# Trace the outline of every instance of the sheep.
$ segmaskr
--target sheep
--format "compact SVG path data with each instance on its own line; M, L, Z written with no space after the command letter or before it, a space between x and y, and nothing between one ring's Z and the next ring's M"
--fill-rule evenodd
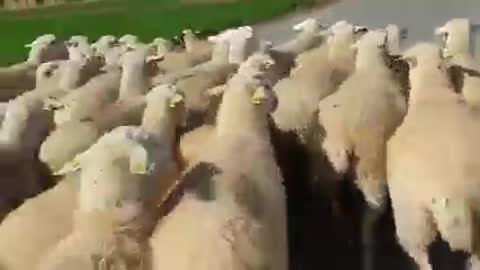
M217 36L210 37L210 41L216 43L213 56L210 61L197 66L185 71L174 74L166 75L155 81L155 83L175 83L186 95L185 101L189 116L187 122L186 131L189 131L205 122L211 121L212 114L210 112L215 110L215 104L206 92L208 89L224 84L233 73L237 70L238 66L237 62L241 59L246 59L245 50L239 47L249 47L252 35L252 28L241 28L222 33ZM229 51L232 47L232 43L236 43L234 47L238 47L234 63L227 59L233 52Z
M151 68L155 66L156 62L161 60L161 57L149 56L152 52L148 49L139 49L127 53L123 61L123 68L118 97L117 101L108 100L112 102L105 103L91 111L85 111L85 104L79 104L80 114L76 115L75 114L50 134L41 146L39 156L41 160L47 164L51 170L57 170L78 153L84 150L94 143L102 134L111 130L119 125L138 124L141 120L145 104L143 94L149 91L148 84L148 76ZM92 102L87 100L90 96L85 96L85 101ZM83 134L83 136L78 136L75 134Z
M346 35L344 31L339 31L336 23L330 30L320 32L320 34L334 35L334 37L329 37L331 41L300 54L295 58L296 65L290 72L289 76L279 81L274 88L279 101L278 108L271 114L275 127L274 134L278 141L276 148L279 153L280 164L284 172L287 185L292 190L299 190L302 184L308 186L317 183L322 184L322 195L326 195L333 206L336 200L332 197L334 193L332 189L336 186L330 177L324 177L320 182L319 177L326 175L322 171L326 171L324 159L319 144L322 134L317 120L318 102L332 93L336 90L335 64L338 60L343 61L345 55L349 53L353 56L354 52L350 48L353 44L355 34L353 25L347 25L351 39L339 38ZM303 157L308 162L303 162L300 166L295 168L293 159L298 159L298 155L292 158L288 158L290 152L305 153ZM338 47L345 49L341 54ZM302 179L306 183L302 183L298 179ZM336 53L331 53L334 49Z
M463 72L461 77L458 82L461 86L461 89L456 90L461 92L467 103L477 108L479 104L480 79L476 73L480 72L480 62L473 57L472 48L473 47L472 28L469 19L461 18L455 18L450 20L443 26L435 29L435 35L442 36L443 46L443 56L449 58L449 62L453 72L462 72L458 68L471 70L468 72Z
M385 31L369 31L353 45L357 52L354 73L342 83L336 92L320 101L319 105L318 119L319 123L326 132L321 146L336 172L344 175L350 167L354 167L356 177L355 184L362 193L368 206L367 212L363 218L362 231L362 239L364 247L364 269L371 269L373 256L371 246L373 227L377 219L385 207L386 203L385 147L387 140L401 122L406 112L406 102L403 96L401 87L386 64L386 47L387 35ZM357 160L356 164L350 164L350 159L354 155Z
M2 173L0 179L2 185L1 204L4 211L8 204L9 210L16 208L23 199L31 197L37 194L44 188L43 184L47 185L50 183L42 183L43 176L35 154L46 135L51 128L51 114L42 110L42 103L41 99L37 98L33 92L28 92L8 103L6 110L5 116L1 124L0 133L0 151L1 155L0 164L2 168Z
M428 256L428 247L435 239L438 233L449 245L451 250L464 251L471 255L470 261L473 265L467 269L478 269L478 215L478 185L479 166L477 157L479 148L476 138L480 135L480 129L478 115L468 108L460 96L455 93L447 74L447 65L442 58L441 48L434 43L421 42L406 51L402 57L410 63L410 92L409 108L406 116L387 144L387 172L388 188L391 199L398 242L417 264L420 270L432 270ZM441 157L437 154L442 151Z
M54 247L59 241L70 233L73 229L73 213L77 206L77 200L74 199L78 192L79 179L77 173L68 175L63 179L54 187L40 194L33 198L27 200L19 207L7 215L0 225L0 265L6 269L14 270L27 269L33 269L48 250Z
M147 259L148 237L156 222L155 213L158 201L162 196L162 191L166 192L176 178L178 172L173 150L176 135L175 128L182 123L184 112L182 104L183 94L170 85L160 85L147 94L147 106L141 126L121 126L103 136L90 148L76 157L72 163L66 165L59 173L65 173L80 168L81 183L78 198L79 207L76 212L73 232L61 241L44 258L37 269L64 269L59 267L80 264L90 269L96 269L98 261L88 266L93 256L105 261L112 260L126 267L142 267L134 269L142 269Z
M354 50L351 45L364 34L369 30L364 27L353 25L344 20L340 20L331 26L327 31L330 36L327 40L327 44L332 44L329 48L329 54L331 59L336 59L332 62L334 69L334 73L332 76L332 81L335 88L336 88L347 78L353 73L355 66L355 57Z
M19 95L31 89L35 88L35 69L42 63L58 59L68 59L68 52L64 45L58 43L54 35L44 35L39 37L30 44L24 45L31 48L27 61L8 67L0 68L0 92L12 92L14 93L3 94L9 98ZM9 99L2 99L1 101L6 101Z
M214 136L210 137L209 145L194 164L187 169L179 183L162 206L164 218L159 221L150 240L152 251L152 269L241 269L288 269L288 264L285 209L285 196L282 184L282 177L273 157L273 150L270 144L267 115L270 111L275 109L274 94L265 82L265 70L274 63L270 56L263 54L254 54L247 59L228 83L219 111ZM192 222L193 213L202 213L202 218Z

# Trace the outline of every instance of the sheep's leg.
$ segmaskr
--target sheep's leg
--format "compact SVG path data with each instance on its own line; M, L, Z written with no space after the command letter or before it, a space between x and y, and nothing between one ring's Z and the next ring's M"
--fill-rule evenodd
M435 239L437 235L437 231L431 214L427 210L422 207L421 203L417 203L414 198L405 196L405 190L401 187L398 188L394 185L390 185L390 195L392 199L392 204L397 238L399 243L414 261L417 265L419 270L432 270L428 255L428 248Z
M322 144L322 148L327 156L335 171L340 174L344 174L348 170L349 166L348 151L348 147L346 143L342 140L342 136L338 136L335 134L331 134L326 136Z
M364 250L363 260L364 266L364 270L368 270L373 269L374 255L374 228L378 220L386 208L386 199L387 187L385 167L385 146L381 139L373 137L367 140L363 140L361 144L356 145L355 152L358 158L358 162L355 169L357 178L356 183L358 188L361 190L368 205L367 209L362 220L362 242Z

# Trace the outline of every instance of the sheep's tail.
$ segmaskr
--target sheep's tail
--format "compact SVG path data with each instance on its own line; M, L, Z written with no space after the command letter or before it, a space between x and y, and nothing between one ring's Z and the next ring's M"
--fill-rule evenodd
M355 167L356 175L356 184L363 194L369 206L375 209L381 209L386 202L387 192L386 169L386 146L383 138L380 138L372 136L371 138L363 138L361 143L357 144L355 147L355 153L357 158Z
M438 230L445 241L448 242L452 251L462 251L470 253L476 249L475 244L475 216L472 205L469 200L465 198L443 197L437 197L432 199L430 208L437 225Z

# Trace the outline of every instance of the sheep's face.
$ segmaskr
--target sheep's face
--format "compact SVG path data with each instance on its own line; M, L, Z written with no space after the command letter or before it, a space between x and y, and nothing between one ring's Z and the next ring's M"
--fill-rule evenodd
M60 63L57 61L52 61L54 62L49 62L41 64L37 69L36 74L36 83L37 85L41 85L44 81L49 79L50 78L51 78L59 72L60 67Z
M156 74L155 68L157 67L157 63L163 60L163 56L159 56L155 54L155 50L150 47L146 47L137 49L125 52L119 59L121 65L123 70L139 69L144 71L147 76Z
M25 47L29 48L38 47L44 45L49 45L56 41L56 36L52 34L48 34L40 36L38 38L31 43L30 44L26 44Z

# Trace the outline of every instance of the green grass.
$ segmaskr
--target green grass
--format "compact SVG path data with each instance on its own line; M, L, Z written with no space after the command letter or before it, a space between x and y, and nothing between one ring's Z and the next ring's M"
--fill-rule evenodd
M176 35L186 28L191 28L202 31L218 31L230 27L246 24L251 24L270 19L283 14L297 6L303 6L312 4L314 0L240 0L236 3L222 4L196 4L182 5L179 0L105 0L83 4L73 3L61 6L47 7L18 11L0 11L0 34L1 38L0 47L0 66L21 61L26 57L27 52L23 45L30 42L40 34L49 33L55 34L60 38L67 38L72 35L78 34L87 35L92 41L105 34L111 34L119 36L128 33L138 35L142 40L147 41L160 36L170 38Z

